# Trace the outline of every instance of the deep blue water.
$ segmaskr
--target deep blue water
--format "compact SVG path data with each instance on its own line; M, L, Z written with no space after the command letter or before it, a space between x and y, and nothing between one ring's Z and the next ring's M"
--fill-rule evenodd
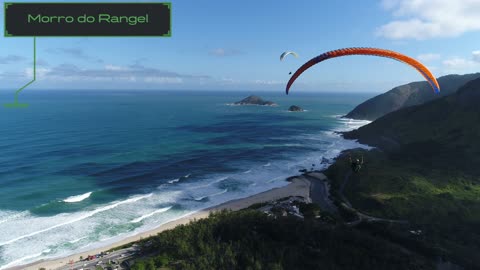
M200 209L286 184L285 178L303 168L309 168L314 164L319 168L322 157L332 159L342 150L357 145L333 135L332 130L351 128L363 122L342 120L337 117L373 95L344 93L324 94L290 94L267 92L255 92L265 99L279 103L278 107L256 106L234 106L228 105L253 93L246 92L152 91L53 91L29 90L21 94L20 101L29 104L29 108L15 109L1 108L0 119L2 130L0 137L0 237L0 268L51 257L64 256L80 249L88 249L115 241ZM307 112L291 113L286 110L293 104L303 107ZM1 94L2 103L10 102L13 96Z

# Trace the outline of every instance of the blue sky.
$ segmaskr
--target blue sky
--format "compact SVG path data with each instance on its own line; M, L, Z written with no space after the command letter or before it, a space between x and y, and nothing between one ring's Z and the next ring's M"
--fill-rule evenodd
M475 0L420 0L306 1L262 0L226 1L216 0L202 1L186 0L178 1L172 0L172 38L37 38L37 81L28 88L36 89L158 89L261 90L283 91L292 72L309 59L323 52L339 48L358 46L385 48L403 53L423 61L437 77L451 73L460 74L480 71L480 2ZM377 57L353 56L329 60L310 69L297 80L292 89L299 91L353 91L384 92L397 85L424 79L415 70L399 62ZM13 91L30 80L32 76L32 38L0 38L0 76L3 88ZM299 58L289 57L280 63L279 56L286 49L299 53ZM3 25L3 13L0 21Z

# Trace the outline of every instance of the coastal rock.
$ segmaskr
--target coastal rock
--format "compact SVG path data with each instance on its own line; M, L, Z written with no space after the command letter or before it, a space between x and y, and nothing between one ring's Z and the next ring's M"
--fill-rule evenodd
M288 111L293 112L301 112L305 111L300 107L295 105L293 105L289 107Z
M236 105L252 105L271 106L276 106L277 104L271 101L267 101L262 99L261 97L253 95L251 95L246 98L241 100L234 103Z

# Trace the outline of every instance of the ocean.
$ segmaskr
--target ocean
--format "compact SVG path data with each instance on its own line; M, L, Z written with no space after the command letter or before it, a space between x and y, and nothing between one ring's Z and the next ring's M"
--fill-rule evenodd
M276 102L279 106L233 106L233 102L243 99L254 92L212 91L141 91L77 90L53 91L28 89L20 95L20 102L29 104L29 108L1 108L0 161L0 269L44 259L60 257L103 246L205 208L288 184L286 177L297 174L300 169L321 169L328 165L321 162L323 158L330 160L346 149L362 146L355 142L343 139L333 131L354 129L368 122L339 118L374 94L330 93L291 93L288 97L282 92L255 92L264 99ZM0 98L4 104L13 101L13 94L1 93ZM300 105L306 112L288 112L289 105Z

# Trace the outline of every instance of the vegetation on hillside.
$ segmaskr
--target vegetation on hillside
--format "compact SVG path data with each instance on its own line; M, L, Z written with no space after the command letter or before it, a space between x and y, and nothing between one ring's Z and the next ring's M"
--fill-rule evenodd
M480 126L476 124L480 119L480 78L468 83L452 95L432 101L423 105L406 108L389 114L359 129L345 134L346 138L355 139L379 148L379 150L367 151L357 150L348 152L354 155L364 155L366 163L360 173L352 175L344 191L345 195L355 208L370 215L395 219L406 219L415 227L421 230L421 237L425 243L440 250L442 255L467 268L478 269L480 263L480 197ZM339 189L348 171L347 153L344 154L326 172L335 190Z
M356 229L343 226L334 226L312 219L304 220L291 217L279 218L275 219L255 210L244 210L235 212L224 211L213 214L209 218L196 221L159 234L154 237L142 240L140 247L144 258L137 260L133 268L137 270L167 267L163 269L325 269L433 269L433 265L424 257L411 253L400 247L372 234L363 232Z
M358 150L353 153L365 155L366 163L358 174L352 174L344 190L344 194L355 208L364 213L377 217L408 220L411 228L421 231L420 238L425 245L437 250L435 254L453 261L467 268L480 265L480 211L480 189L479 178L466 174L462 171L453 171L433 166L429 168L419 166L416 160L393 158L379 151L366 151ZM349 169L348 158L344 155L336 160L338 161L325 172L332 181L332 186L337 190L345 179L345 174Z

